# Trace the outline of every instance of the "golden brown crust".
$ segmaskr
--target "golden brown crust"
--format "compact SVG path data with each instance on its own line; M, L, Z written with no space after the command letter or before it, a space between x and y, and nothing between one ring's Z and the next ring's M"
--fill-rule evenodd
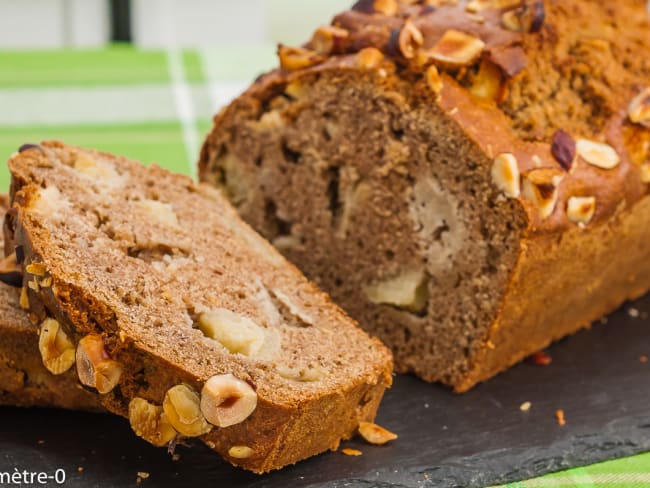
M89 332L102 336L106 355L123 369L116 387L98 398L109 411L128 417L130 400L138 397L160 406L171 387L184 384L199 392L209 378L229 373L255 387L258 405L250 416L238 424L204 433L200 438L233 464L260 473L280 468L333 447L354 433L360 421L373 418L385 388L390 385L392 364L389 352L375 339L369 338L322 293L239 220L224 198L211 188L194 185L189 179L155 168L144 169L139 164L106 154L49 142L11 159L13 215L4 229L24 251L25 285L37 279L29 266L37 262L51 285L29 287L29 308L39 322L51 316L59 322L75 348ZM323 364L336 361L337 352L347 348L363 360L342 364L322 378L305 383L279 375L275 362L254 361L205 338L196 328L182 322L189 318L188 310L197 310L200 299L208 305L222 302L261 319L272 319L260 314L257 302L246 289L257 279L278 294L283 290L319 320L309 326L280 324L290 353L291 336L304 337L303 357L316 353ZM163 228L146 218L141 220L132 214L149 191L172 206L178 220ZM79 196L88 190L84 185L105 184L106 179L91 183L82 170L85 164L113 176L119 185L96 196ZM167 259L187 268L182 272L160 271L164 258L151 253L162 239L170 242ZM125 243L116 235L123 231L122 220L137 237L141 259L134 251L113 253ZM66 216L62 222L38 205L48 190L58 193L52 213ZM179 259L175 254L188 234L198 236ZM90 206L111 230L105 233L85 209ZM93 252L84 244L70 248L69 239L93 240ZM230 456L232 446L247 446L246 457ZM111 216L104 218L103 198L110 199ZM298 359L281 357L287 363ZM210 216L198 221L197 214ZM155 188L146 182L157 181ZM71 237L61 239L67 231Z
M529 218L530 234L560 232L575 226L565 215L569 196L595 196L597 203L593 223L602 223L618 211L621 204L631 206L650 191L650 186L641 175L650 170L650 129L629 119L627 112L629 103L645 88L650 87L650 58L629 53L650 45L650 25L643 1L629 1L612 10L589 0L569 2L551 1L501 2L494 0L465 1L451 2L398 2L385 15L383 6L373 7L373 2L363 2L334 18L333 25L349 33L325 54L297 69L281 68L262 76L241 98L255 110L291 83L327 71L372 69L381 72L387 85L393 84L391 78L411 80L422 85L421 94L435 100L484 153L492 158L501 153L514 153L522 176L534 168L565 169L551 152L552 134L559 130L568 130L574 140L584 138L609 144L621 160L612 170L591 165L579 155L558 186L558 199L551 214L541 216L535 203L524 195L518 197ZM438 64L438 69L445 70L442 93L433 94L419 81L431 60L406 59L396 44L396 35L409 21L421 32L423 41L417 47L423 53L429 52L447 31L458 30L477 37L485 44L482 57L458 69ZM521 100L527 90L532 91L534 86L548 84L543 78L552 76L544 70L553 70L553 77L574 76L589 61L611 64L605 69L585 72L588 84L602 87L598 94L582 94L576 87L557 85L567 96L563 99ZM477 68L480 59L488 60L501 68L506 97L498 103L473 95L467 73ZM542 11L540 27L528 32L512 32L503 25L503 14L525 8ZM359 65L359 51L370 47L382 51L386 58L370 68ZM606 117L596 125L594 119L562 120L567 112L587 113L587 109L605 113ZM636 25L621 34L607 25L623 19ZM234 110L242 110L242 104L237 102L215 117L215 127ZM208 170L210 138L199 159L200 171ZM529 103L530 119L518 118L522 103ZM616 80L607 78L611 72L621 73ZM578 97L568 97L571 91L578 91ZM305 48L315 48L313 39ZM541 128L524 128L536 124ZM592 109L591 103L601 104Z

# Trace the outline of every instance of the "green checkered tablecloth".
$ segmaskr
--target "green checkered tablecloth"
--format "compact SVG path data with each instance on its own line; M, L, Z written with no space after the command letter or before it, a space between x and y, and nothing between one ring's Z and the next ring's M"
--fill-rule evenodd
M275 64L274 46L234 47L196 51L142 52L127 46L115 46L101 51L35 52L0 52L0 154L7 158L23 143L58 138L68 143L106 150L148 163L153 161L174 171L193 174L200 144L209 127L212 114L243 89L259 73ZM504 485L511 488L554 487L650 487L650 453L548 475L537 479ZM8 174L4 165L0 170L0 189L8 187Z

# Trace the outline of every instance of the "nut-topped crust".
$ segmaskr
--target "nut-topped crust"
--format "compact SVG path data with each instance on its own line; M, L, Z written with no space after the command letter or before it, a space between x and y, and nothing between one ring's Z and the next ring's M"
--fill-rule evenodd
M622 232L633 247L644 238L650 185L650 130L646 126L647 90L650 85L650 25L644 2L627 0L612 5L594 0L443 0L379 2L364 0L332 19L338 34L326 57L301 70L277 69L260 78L239 98L215 118L215 128L204 144L199 165L202 179L245 195L236 202L242 215L266 235L370 329L379 333L395 350L399 369L463 390L595 318L650 285L645 272L633 273L630 269L643 268L641 251L622 257L616 271L600 267L593 252L586 259L598 274L580 268L579 242L607 242L613 255L618 249L605 231ZM405 299L387 287L372 289L408 271L423 272L428 289L424 306L404 308ZM558 282L537 276L540 268L556 276L576 279L570 293L562 292L563 316L552 306L512 323L508 317L540 302L556 302ZM607 292L609 309L591 303ZM319 52L313 40L302 48ZM580 281L604 285L582 287ZM296 188L311 188L305 197ZM633 233L621 227L637 224ZM540 325L545 316L553 325ZM271 127L266 120L283 121Z
M52 407L95 411L101 409L95 397L80 387L75 371L71 370L59 375L54 375L44 366L39 347L39 325L30 322L28 315L23 309L26 304L26 288L21 288L22 274L18 261L22 262L24 257L20 249L15 249L14 243L6 243L10 254L5 263L14 263L6 272L0 274L0 405ZM4 213L8 207L9 201L7 195L0 195L0 212ZM4 239L0 234L0 246Z
M523 174L535 164L551 168L568 166L567 155L572 149L558 146L558 133L563 135L563 141L586 141L600 144L599 157L583 160L605 171L595 171L578 163L558 188L558 208L565 208L571 187L587 185L600 201L593 223L604 222L619 208L622 192L626 192L625 205L631 205L650 191L642 178L643 169L629 159L630 146L621 136L622 127L632 123L636 132L648 132L648 90L650 86L650 60L627 54L616 62L621 69L608 66L607 73L619 69L621 83L613 84L606 79L606 72L591 71L592 83L607 83L609 88L590 100L574 101L577 113L592 110L610 114L595 125L578 119L563 122L550 119L540 122L539 115L542 104L550 105L545 112L562 114L562 100L521 100L523 90L537 84L531 78L543 75L545 68L561 73L560 60L545 55L553 48L539 46L556 44L558 49L566 49L553 36L557 30L564 27L566 12L562 2L549 0L475 1L460 0L456 2L358 2L350 10L335 17L330 28L321 27L305 48L280 48L281 65L287 68L264 76L248 90L247 95L262 98L271 90L309 72L355 68L351 55L360 52L364 59L370 46L387 56L382 65L374 51L369 69L381 69L405 77L415 74L431 79L428 67L432 65L442 72L441 80L446 80L446 90L441 89L443 82L435 78L436 102L491 158L500 153L512 153L519 163L519 171ZM614 47L620 51L627 45L650 45L650 28L647 19L633 13L637 7L624 3L611 13L590 0L571 2L574 35L570 38L580 50L577 58L586 63L596 56L614 61ZM542 220L534 207L523 203L529 215L531 233L557 232L571 227L571 221L563 211ZM599 29L596 40L584 39L593 24L611 16L638 24L625 40L605 29ZM491 88L472 86L470 72L484 65L487 60L500 71L498 82L489 81ZM623 117L614 110L589 105L596 103L608 108L617 103L624 104L629 116ZM493 105L477 104L471 93L498 101ZM325 49L330 56L322 56L322 37L337 39ZM503 24L504 17L517 20L519 28ZM479 77L486 84L485 77L497 77L496 73ZM523 102L529 105L524 111L517 108ZM300 61L286 61L287 57L299 57ZM650 149L646 148L646 159L650 161ZM471 16L481 14L481 23ZM523 129L537 123L538 129Z

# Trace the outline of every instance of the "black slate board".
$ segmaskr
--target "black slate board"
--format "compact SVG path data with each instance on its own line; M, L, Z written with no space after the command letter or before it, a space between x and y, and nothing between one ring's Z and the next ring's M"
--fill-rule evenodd
M144 487L201 486L239 487L360 486L481 486L523 479L553 471L650 450L650 363L640 363L639 356L650 355L650 296L627 305L610 317L606 325L598 324L551 347L552 364L543 368L526 362L459 397L439 386L426 384L410 376L398 375L380 410L378 422L401 435L397 441L384 447L371 446L355 439L342 445L363 450L361 457L350 457L337 452L328 453L266 476L260 477L231 467L199 443L177 448L181 460L173 461L164 449L155 449L133 435L126 421L112 416L45 410L0 409L0 473L26 470L53 474L57 468L65 469L67 487L102 487L135 486L138 471L151 473L140 485ZM568 424L558 427L555 410L562 407ZM524 400L533 403L529 412L521 412L519 406ZM641 312L639 317L629 316L631 307Z

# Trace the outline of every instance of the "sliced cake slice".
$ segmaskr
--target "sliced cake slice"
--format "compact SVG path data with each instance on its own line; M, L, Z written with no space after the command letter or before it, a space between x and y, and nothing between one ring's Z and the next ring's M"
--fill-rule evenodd
M39 351L39 328L30 322L26 312L20 308L20 304L26 305L26 295L20 296L20 274L16 272L15 255L11 249L11 256L0 265L0 405L28 407L28 406L51 407L85 410L99 410L99 403L95 396L82 388L73 370L57 376L50 374L44 366ZM0 195L0 213L5 214L9 200L6 195ZM0 249L3 245L3 240L0 234Z
M102 404L112 412L128 417L136 434L156 445L165 445L181 437L198 437L232 463L261 474L338 446L340 440L354 435L360 421L373 420L385 388L391 384L392 357L379 340L370 337L241 219L219 191L193 183L190 178L102 153L49 142L24 150L10 160L12 209L4 231L23 256L24 283L31 311L40 325L43 359L54 375L76 367L80 383L97 390Z

